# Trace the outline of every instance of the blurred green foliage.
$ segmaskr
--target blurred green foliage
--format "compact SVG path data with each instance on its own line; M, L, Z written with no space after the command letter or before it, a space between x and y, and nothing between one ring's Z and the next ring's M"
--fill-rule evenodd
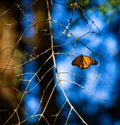
M106 16L106 20L110 23L115 19L116 19L116 15L117 16L117 20L119 20L120 18L119 13L120 15L120 0L106 0L106 2L105 2L101 5L99 5L99 9L102 14Z
M99 8L102 14L108 14L106 13L111 12L112 15L114 12L119 12L120 10L120 0L107 0L106 2L101 5L99 5Z
M102 1L94 0L68 0L69 5L69 9L74 9L72 8L76 6L76 7L81 9L82 11L82 12L87 9L87 10L91 10L91 11L95 9L95 8L99 10L101 14L102 14L107 17L106 18L106 19L111 22L114 18L115 15L118 15L118 18L120 18L119 13L120 15L120 0L106 0Z

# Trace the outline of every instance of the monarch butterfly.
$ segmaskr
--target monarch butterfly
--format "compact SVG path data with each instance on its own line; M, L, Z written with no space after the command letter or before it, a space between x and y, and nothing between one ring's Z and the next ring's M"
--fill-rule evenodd
M96 65L99 63L94 59L92 59L92 58L81 54L81 55L77 57L72 61L72 65L74 66L75 65L79 67L81 69L85 69L89 67L91 65L89 64Z

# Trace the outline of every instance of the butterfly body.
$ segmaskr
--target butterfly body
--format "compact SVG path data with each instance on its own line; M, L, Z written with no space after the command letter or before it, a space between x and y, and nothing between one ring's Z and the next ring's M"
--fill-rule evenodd
M98 63L96 60L91 58L92 57L86 56L81 54L81 55L77 57L72 61L72 65L74 66L74 65L79 67L80 69L84 69L88 68L91 64L93 65L97 65Z

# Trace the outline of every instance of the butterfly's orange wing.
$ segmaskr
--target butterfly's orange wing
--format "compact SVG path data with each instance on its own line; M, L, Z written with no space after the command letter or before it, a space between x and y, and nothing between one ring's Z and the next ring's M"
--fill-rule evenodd
M79 67L80 63L81 65L82 59L84 57L81 56L76 57L72 62L72 65L75 65Z
M93 65L97 65L99 63L94 59L93 58L91 64Z
M77 57L72 61L72 65L75 65L82 69L85 69L89 67L91 63L93 65L99 64L97 62L97 61L87 56L83 56L81 53L81 55Z

